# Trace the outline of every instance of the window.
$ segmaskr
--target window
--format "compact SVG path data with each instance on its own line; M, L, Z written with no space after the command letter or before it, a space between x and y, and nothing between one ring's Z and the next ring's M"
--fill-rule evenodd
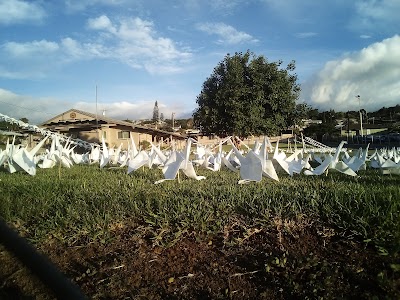
M128 131L119 131L118 134L118 139L129 139L130 135L130 132Z

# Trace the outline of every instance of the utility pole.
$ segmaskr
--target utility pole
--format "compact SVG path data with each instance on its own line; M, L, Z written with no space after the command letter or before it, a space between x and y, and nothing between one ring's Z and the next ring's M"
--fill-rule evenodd
M361 138L363 141L363 127L362 118L362 114L360 104L360 97L361 99L360 95L357 95L356 98L358 98L359 104L359 108L360 122L360 126Z
M350 123L349 111L347 111L347 142L349 141L349 137Z
M96 130L99 143L101 142L100 132L102 131L99 130L98 115L98 92L97 83L95 89L96 106Z
M97 100L98 96L97 84L96 83L95 90L95 95L96 105L95 109L96 113L96 126L98 129L98 98Z

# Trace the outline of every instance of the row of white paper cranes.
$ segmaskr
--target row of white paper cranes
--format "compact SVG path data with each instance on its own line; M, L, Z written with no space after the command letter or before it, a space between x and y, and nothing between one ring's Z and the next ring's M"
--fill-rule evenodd
M246 152L240 151L232 142L231 138L221 141L218 146L213 148L202 145L191 138L187 139L185 148L181 151L173 149L161 150L159 146L152 144L150 150L138 150L132 138L128 150L122 150L122 145L117 148L109 148L103 139L101 146L93 145L90 151L84 154L79 154L75 152L76 145L69 140L63 145L56 134L52 138L51 147L42 154L37 154L49 137L49 135L40 141L36 147L30 150L20 145L15 145L15 137L11 143L8 141L5 150L0 150L0 166L4 166L11 174L21 169L31 175L36 175L36 166L43 168L51 168L58 165L69 168L75 164L99 164L100 168L111 166L118 167L127 167L128 174L137 170L142 167L150 168L154 166L161 168L164 178L154 183L177 179L180 170L189 178L201 180L206 178L202 176L197 176L195 168L204 168L214 171L218 171L223 167L240 174L239 184L255 181L260 182L263 176L274 180L279 181L276 168L280 168L291 176L302 173L306 175L320 175L325 174L330 170L335 170L350 176L356 176L358 171L366 169L366 162L370 161L371 168L381 168L383 174L400 174L400 149L396 148L376 150L372 155L368 157L368 146L364 149L359 149L353 157L343 147L346 142L342 141L333 153L307 153L302 149L296 150L289 156L278 148L280 142L277 142L274 150L267 137L261 143L257 142L252 149L248 148ZM222 144L228 142L232 148L230 152L226 153L222 151ZM318 162L318 166L314 168L309 164L313 161ZM195 149L191 156L191 150L194 143Z

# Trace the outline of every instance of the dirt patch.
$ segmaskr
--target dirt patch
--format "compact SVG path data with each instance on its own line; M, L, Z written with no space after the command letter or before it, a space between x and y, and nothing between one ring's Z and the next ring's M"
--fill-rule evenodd
M51 299L53 298L50 291L36 277L32 276L31 272L22 266L20 262L9 253L2 248L0 250L0 299L30 299L34 298L39 299Z
M274 299L313 298L324 297L324 299L345 298L400 298L400 274L392 267L400 262L398 257L381 256L374 250L347 237L337 236L332 229L312 226L297 232L283 232L279 229L266 231L255 228L244 231L234 231L211 238L197 236L193 234L181 239L172 246L167 248L157 246L152 239L135 233L135 228L123 228L116 231L112 242L106 244L94 243L78 247L68 247L55 243L48 243L40 248L66 275L74 281L89 298L94 299ZM46 299L51 298L49 292L10 256L3 251L0 256L0 262L4 267L0 272L1 294L10 299L22 299L29 298Z

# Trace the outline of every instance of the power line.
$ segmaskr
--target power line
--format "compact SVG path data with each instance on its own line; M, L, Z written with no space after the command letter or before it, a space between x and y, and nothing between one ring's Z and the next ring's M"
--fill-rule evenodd
M46 112L42 110L31 108L24 107L19 105L9 103L2 100L0 100L0 102L8 105L24 109L26 110L39 112L44 114L53 115L55 114L52 113Z
M97 146L97 144L88 142L80 139L71 139L71 137L68 137L62 134L45 129L39 127L35 125L31 125L22 121L8 116L1 113L0 114L0 122L4 121L11 124L15 124L19 127L23 129L25 129L32 132L39 133L44 136L58 137L61 141L70 141L79 146L86 148L90 148L94 145Z

